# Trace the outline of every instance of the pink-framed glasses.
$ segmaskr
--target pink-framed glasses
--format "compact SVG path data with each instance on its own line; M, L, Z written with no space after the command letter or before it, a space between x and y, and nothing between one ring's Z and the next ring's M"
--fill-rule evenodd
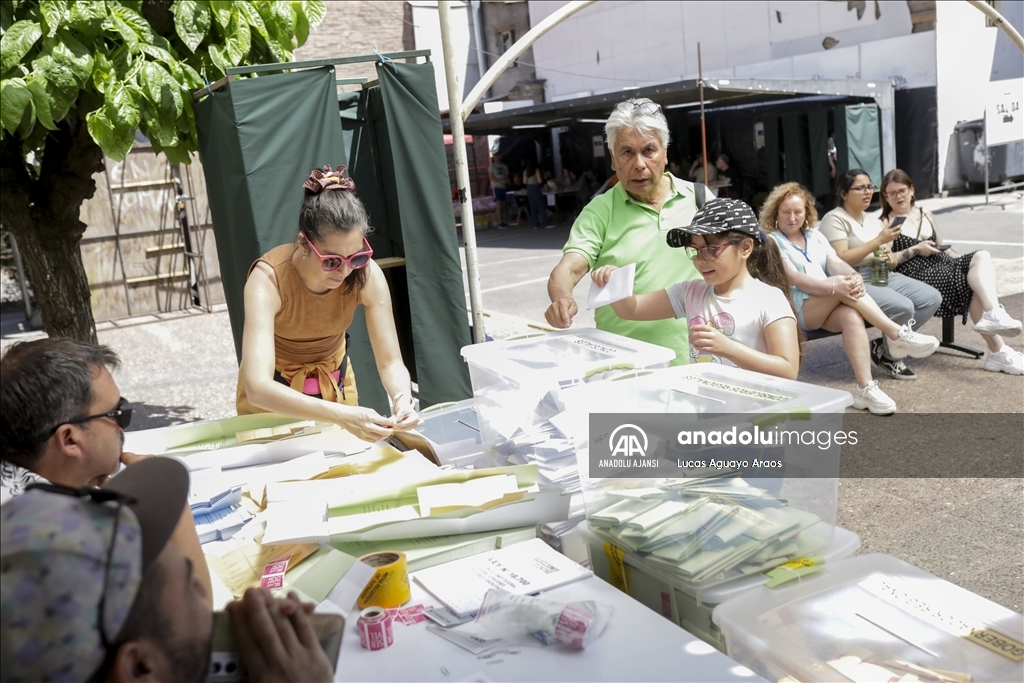
M313 244L312 240L303 232L301 234L306 241L313 253L320 261L322 270L326 272L332 272L339 269L344 264L348 264L349 267L354 270L365 267L370 261L373 254L373 250L364 236L363 243L365 250L356 253L349 256L333 255L322 256Z
M732 242L727 241L714 245L707 245L702 247L688 246L684 247L684 252L690 260L695 260L699 254L707 261L717 260L719 253L724 249L732 245Z

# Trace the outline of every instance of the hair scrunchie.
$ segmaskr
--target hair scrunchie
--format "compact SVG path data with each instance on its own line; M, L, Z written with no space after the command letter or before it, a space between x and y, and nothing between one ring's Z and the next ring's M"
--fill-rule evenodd
M759 230L759 239L760 243L765 244L767 241L767 237L766 233L762 230Z
M315 194L325 191L336 190L355 191L355 184L353 179L345 177L347 167L343 165L338 165L336 171L332 171L330 165L326 165L321 169L313 169L310 174L309 178L303 183L303 188Z

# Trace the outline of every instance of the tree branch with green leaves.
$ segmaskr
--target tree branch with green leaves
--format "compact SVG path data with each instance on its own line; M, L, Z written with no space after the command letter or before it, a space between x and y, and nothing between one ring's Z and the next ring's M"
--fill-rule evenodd
M172 163L188 163L199 145L190 93L223 77L229 67L289 61L327 11L322 0L232 2L221 0L6 0L0 3L0 144L3 154L0 183L4 222L18 240L48 334L96 341L87 283L77 244L86 227L78 218L82 203L96 192L92 174L103 170L103 155L121 161L131 150L139 131Z

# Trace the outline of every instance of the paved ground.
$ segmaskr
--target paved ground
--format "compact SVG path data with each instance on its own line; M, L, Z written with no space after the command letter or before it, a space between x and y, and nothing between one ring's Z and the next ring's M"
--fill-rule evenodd
M1024 481L1017 479L843 479L840 483L837 523L861 535L863 552L889 553L1020 612L1024 606ZM222 307L212 314L184 312L99 325L99 339L119 352L125 365L116 376L123 393L138 407L132 429L142 429L200 419L222 418L233 414L237 369L226 311ZM490 314L486 330L497 339L538 327L547 301L543 287L569 231L567 221L555 229L535 232L527 226L503 231L482 229L478 234L484 304ZM882 381L904 412L933 413L978 412L1024 412L1024 378L981 371L981 361L941 349L933 358L913 363L919 378L916 382ZM966 250L987 248L997 261L1002 302L1015 318L1024 318L1024 214L1020 197L994 197L1001 206L980 206L981 197L929 200L945 239ZM847 389L854 380L837 337L810 343L800 380ZM38 334L24 333L21 316L5 315L0 323L0 347ZM957 341L981 347L983 343L968 327L957 327ZM932 319L923 331L940 336L940 321ZM1024 336L1008 340L1015 349L1024 349ZM576 319L579 327L593 323L585 312ZM585 301L585 279L577 291L577 298ZM936 448L956 448L956 444L941 443Z

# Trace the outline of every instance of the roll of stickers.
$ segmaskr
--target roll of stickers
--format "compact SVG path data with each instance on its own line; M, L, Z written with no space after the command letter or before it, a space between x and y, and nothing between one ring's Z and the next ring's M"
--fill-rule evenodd
M398 607L407 602L411 596L406 557L401 551L384 551L361 556L359 560L375 568L376 572L359 595L357 602L359 609L365 609L369 607L380 607L387 609Z
M361 611L357 624L360 636L360 643L362 648L374 651L385 649L393 644L393 637L392 618L387 610L379 607L371 607Z

